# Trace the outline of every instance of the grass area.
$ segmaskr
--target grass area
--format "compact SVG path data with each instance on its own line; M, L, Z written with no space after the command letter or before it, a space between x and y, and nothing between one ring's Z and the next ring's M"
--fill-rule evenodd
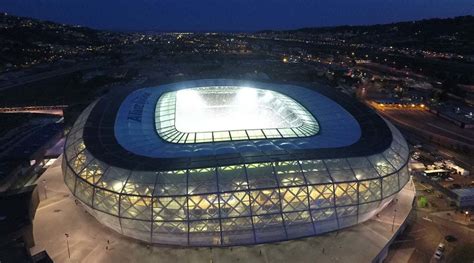
M474 244L472 243L470 244L465 244L461 246L455 247L453 251L448 255L448 262L457 263L470 263L474 262Z

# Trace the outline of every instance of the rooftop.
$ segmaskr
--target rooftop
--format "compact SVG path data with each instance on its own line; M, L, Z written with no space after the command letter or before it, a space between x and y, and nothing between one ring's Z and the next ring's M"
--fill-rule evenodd
M141 169L161 169L165 170L247 163L296 160L357 157L379 153L388 148L392 140L392 134L385 121L373 111L350 97L323 86L310 86L224 79L205 79L158 85L154 87L132 87L108 94L100 99L88 109L83 137L87 149L96 158L111 165L128 169L134 169L139 165ZM264 98L267 92L276 98L266 112L255 114L258 110L244 109L233 120L246 117L253 118L254 122L211 122L206 116L215 110L228 113L233 107L221 107L217 110L215 106L215 98L219 97L217 105L223 105L222 100L238 100L240 88L246 97L256 92L257 100L253 106L265 107ZM207 102L197 106L194 98L192 107L187 101L190 89L210 87L215 90L219 87L235 87L233 88L219 88L219 93L228 92L228 95L204 94L202 90L198 92L200 98ZM201 111L188 126L183 120L189 120L191 111ZM172 97L166 104L170 107L164 111L166 94L177 95L178 99ZM265 122L255 122L267 115L274 116ZM279 101L283 102L280 107L275 106ZM165 119L163 114L167 113L169 119ZM251 86L255 91L248 90Z

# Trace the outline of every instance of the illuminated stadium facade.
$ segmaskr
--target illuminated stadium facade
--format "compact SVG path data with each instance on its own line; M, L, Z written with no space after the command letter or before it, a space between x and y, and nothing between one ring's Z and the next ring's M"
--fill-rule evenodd
M283 84L221 79L179 82L150 88L121 90L107 95L92 104L82 113L68 135L62 164L65 183L74 195L98 221L124 235L147 242L187 246L226 246L264 243L317 235L354 225L368 220L385 207L408 182L408 146L398 130L365 106L338 92L322 87L305 87Z

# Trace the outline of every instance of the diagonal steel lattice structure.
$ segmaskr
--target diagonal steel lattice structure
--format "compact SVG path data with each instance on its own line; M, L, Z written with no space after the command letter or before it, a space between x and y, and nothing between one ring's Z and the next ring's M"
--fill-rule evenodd
M80 115L67 137L62 167L65 183L74 195L99 222L126 236L152 243L186 246L227 246L266 243L317 235L364 222L374 216L390 202L409 180L407 165L409 153L405 139L395 127L361 104L346 96L323 87L306 87L284 84L219 79L181 82L140 89L135 88L107 95L93 103ZM175 126L177 119L177 95L181 90L196 89L212 95L199 95L204 102L187 114L201 110L207 122L215 108L228 113L225 104L237 95L240 87L257 89L250 101L258 103L271 92L273 99L255 108L268 110L262 118L268 118L272 114L280 114L264 127L259 127L259 122L237 131L233 122L229 126L213 123L215 131L193 131L190 125L185 133Z

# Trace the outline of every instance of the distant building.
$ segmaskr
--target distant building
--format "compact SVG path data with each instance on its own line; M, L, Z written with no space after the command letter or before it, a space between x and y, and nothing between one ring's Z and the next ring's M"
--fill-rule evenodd
M424 103L418 101L418 102L406 100L402 100L397 98L387 98L383 99L375 99L374 101L377 105L378 106L382 108L406 108L421 109L425 109L426 107Z
M44 158L47 150L55 144L63 135L63 123L51 123L47 124L33 124L24 126L17 128L14 134L0 138L0 142L4 148L0 160L0 192L16 188L21 188L30 181L34 181L34 178L30 178L42 168L48 160Z
M447 168L451 169L456 171L457 174L464 176L468 176L470 174L469 170L466 169L455 164L451 161L445 161L444 164Z
M63 123L56 123L55 118L33 117L20 113L7 114L1 113L0 118L0 219L0 262L52 262L45 252L32 256L29 249L34 246L33 227L32 221L39 203L38 191L34 183L48 159L47 152L63 135Z
M471 129L469 128L474 128L474 108L464 105L460 105L456 103L450 103L441 105L434 107L430 107L430 111L438 116L447 120L453 123L462 128Z
M460 189L456 189L452 190L457 196L456 202L458 207L462 208L473 207L474 207L474 188L464 188Z

